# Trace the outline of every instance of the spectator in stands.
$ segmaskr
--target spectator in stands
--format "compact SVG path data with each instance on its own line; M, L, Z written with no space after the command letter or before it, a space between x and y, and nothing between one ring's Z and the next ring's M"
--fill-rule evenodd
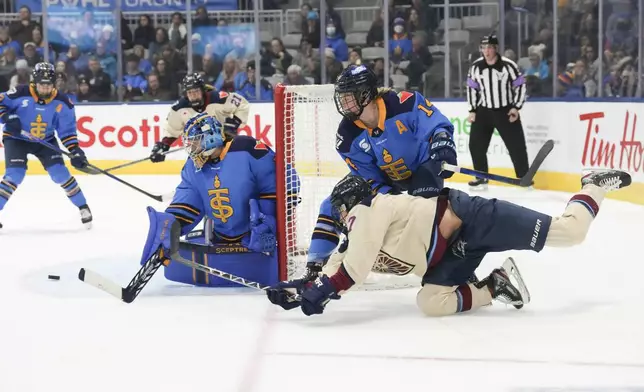
M152 73L147 76L147 87L141 98L142 101L169 101L175 98L171 92L162 88L161 89L159 78L155 73Z
M7 91L9 88L9 84L11 76L15 73L16 69L16 61L17 57L15 52L13 48L8 48L3 54L0 58L0 91Z
M88 64L88 56L80 52L78 45L74 44L71 44L67 53L60 55L61 60L65 61L68 74L76 75L80 70L87 68Z
M77 98L76 91L77 86L72 86L69 82L66 75L63 73L55 73L55 86L58 91L65 94L75 103L77 102Z
M302 68L296 64L292 64L287 71L287 75L283 82L284 85L305 85L310 84L308 80L303 76L302 72Z
M233 48L231 36L230 31L231 30L224 19L220 19L217 26L215 35L211 37L211 42L213 53L218 60L223 62L227 55Z
M586 91L587 97L593 97L597 96L598 88L600 84L599 70L600 60L593 46L589 45L584 48L583 58L586 63L587 74Z
M342 73L343 69L342 63L336 59L334 52L331 48L325 48L325 58L326 74L327 78L326 83L331 83L336 80L338 76Z
M79 78L77 98L77 102L87 102L98 101L102 100L95 95L91 91L88 79L83 75Z
M321 72L319 50L314 50L310 42L304 35L301 40L299 49L291 64L296 64L301 67L302 73L305 77L310 77L319 83L320 73Z
M150 43L148 53L148 59L153 63L158 60L161 56L163 48L169 44L168 31L164 28L160 27L155 30L155 37L154 41Z
M540 80L546 79L550 76L550 72L549 67L546 60L542 59L542 52L538 50L535 46L532 46L528 49L529 55L530 66L523 71L525 76L531 75L536 77Z
M186 70L187 64L185 60L179 54L176 50L168 45L163 48L162 53L162 58L166 61L166 65L169 72L176 73L181 71Z
M407 20L406 27L406 31L411 34L417 31L424 31L424 26L421 22L418 12L415 8L410 8Z
M244 41L244 37L240 35L237 35L232 38L232 47L230 51L226 55L226 57L232 57L239 61L249 58L254 56L254 50Z
M72 20L63 21L62 31L62 35L60 38L64 40L65 35L69 32L70 41L78 46L79 50L83 53L93 52L96 46L96 42L101 38L101 30L97 31L94 26L100 26L95 23L93 12L90 10L86 10L83 14L83 19L78 23L76 23ZM65 42L58 41L58 43L65 46ZM46 26L50 32L50 26ZM113 48L117 48L115 44Z
M326 47L333 49L335 57L338 61L348 61L349 55L348 50L348 46L346 42L343 37L338 34L336 30L336 26L331 22L329 22L326 27Z
M325 0L327 5L326 12L326 21L325 25L333 24L335 28L336 35L344 39L346 36L343 26L340 14L335 10L333 4L329 0ZM345 61L347 60L342 60Z
M149 15L140 15L138 25L134 32L134 39L133 41L134 45L142 45L145 49L149 48L151 43L155 41L156 32L153 26L152 20Z
M260 100L265 101L273 101L273 90L271 84L266 79L262 78L260 80L260 95L259 99L257 98L255 81L257 73L256 70L256 64L254 60L248 62L246 68L246 72L240 72L235 76L236 92L243 96L249 101L256 101Z
M319 48L320 44L320 25L319 16L316 11L309 11L309 12L306 18L306 22L302 31L302 37L305 38L312 44L313 48Z
M96 50L94 56L99 60L101 67L110 77L110 79L116 81L117 79L117 59L116 54L107 52L105 46L105 45L102 41L97 42Z
M433 65L433 58L426 45L427 39L427 35L422 32L418 32L413 35L412 42L412 49L409 58L409 64L405 71L406 75L409 77L408 84L409 88L416 89L420 88L422 81L422 75Z
M271 50L269 54L271 60L271 64L277 74L285 75L288 68L293 62L293 58L290 53L286 50L281 39L276 37L274 37L271 42Z
M16 60L16 74L11 77L9 85L10 89L15 88L19 85L29 84L30 80L30 75L31 71L28 65L26 60L22 59Z
M379 59L375 59L373 63L372 68L378 79L378 87L382 87L385 85L384 62L384 58L377 58ZM389 86L393 86L393 81L392 83L391 78L389 78Z
M48 61L52 64L55 59L55 53L51 47L47 48L43 39L41 30L39 28L35 28L32 33L33 42L36 46L36 51L44 60L46 49L48 52Z
M585 86L585 62L579 59L576 63L568 65L565 71L558 76L559 86L559 96L566 98L577 99L586 97Z
M178 12L172 13L172 22L168 30L168 34L170 42L173 48L177 49L181 49L185 45L187 41L187 34L188 32L182 14Z
M24 50L23 57L27 62L29 67L32 68L38 63L44 61L41 55L37 53L35 43L31 42L27 42L24 46Z
M133 47L133 54L139 58L139 64L138 68L143 74L148 75L152 70L152 65L150 61L145 58L145 50L143 46L138 44Z
M169 70L167 63L162 57L156 61L154 73L157 74L160 84L160 88L170 91L174 97L177 93L177 79L174 73Z
M389 44L390 59L394 62L399 62L408 58L412 50L412 42L405 30L405 21L401 18L396 18L394 21L393 34Z
M79 77L79 85L81 84L80 79L86 79L89 83L89 92L92 100L101 101L106 101L110 100L112 93L112 81L109 75L105 73L100 64L100 61L95 57L91 57L89 60L89 71L84 73L83 77ZM80 100L80 93L79 98Z
M142 96L147 86L147 81L145 76L139 69L140 58L133 54L127 56L126 61L126 71L123 77L123 81L120 87L123 91L123 96L125 100L134 100Z
M100 37L97 41L97 43L102 43L106 52L110 54L116 54L118 46L117 39L117 34L114 33L114 27L108 24L107 24L102 27Z
M214 85L215 89L219 91L233 92L236 90L235 85L235 77L238 72L237 66L237 62L232 58L227 58L224 62L223 69L220 73Z
M418 17L418 21L414 24L417 30L424 30L433 29L438 26L430 26L428 22L429 22L429 16L428 12L430 9L427 4L425 4L423 0L411 0L411 7L409 10L409 15L407 19L411 22L413 18L412 18L411 14L413 9ZM411 31L411 26L408 26L408 31L412 32L416 30Z
M355 47L350 50L349 57L349 64L354 65L361 65L362 63L361 53L362 51L360 47Z
M384 10L381 10L380 14L377 17L372 24L368 32L366 42L367 40L367 47L384 47Z
M32 16L30 8L27 6L22 6L19 10L19 20L11 23L9 26L8 34L12 37L12 39L18 43L20 47L31 40L32 40L32 33L35 28L39 28L41 26L33 20L31 20Z
M303 35L304 35L308 28L308 22L309 14L312 10L311 4L307 3L303 3L300 7L300 30Z
M120 13L121 22L120 20L121 32L121 50L128 50L132 48L134 44L133 41L133 35L131 30L128 25L128 21L126 20L122 11Z
M637 35L632 32L632 24L630 18L621 18L617 20L614 31L607 31L607 39L605 48L613 51L617 48L624 50L628 55L637 54L637 48L638 40Z
M9 35L8 29L2 25L0 28L0 55L9 48L13 48L16 54L20 55L22 52L22 48L19 42L13 40Z
M613 12L608 18L606 22L605 29L606 38L609 43L616 43L619 45L621 44L617 42L636 39L639 33L638 10L633 8L634 4L630 1L621 1L623 2L612 1ZM628 54L634 54L627 48L625 48Z
M193 20L192 25L193 31L198 31L199 28L211 26L212 22L209 18L207 10L205 6L199 6L196 10L196 16Z
M201 65L201 69L202 75L204 79L207 84L214 85L215 82L222 69L222 63L216 62L212 55L204 55L202 59Z

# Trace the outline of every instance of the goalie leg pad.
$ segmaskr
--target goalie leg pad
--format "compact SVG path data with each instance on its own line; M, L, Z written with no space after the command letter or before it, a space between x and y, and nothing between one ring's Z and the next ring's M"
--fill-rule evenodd
M173 238L173 234L180 233L180 225L176 220L175 216L171 214L163 212L159 212L148 206L147 210L150 223L148 234L144 247L140 263L142 265L156 253L161 249L169 259L170 254L175 253L178 242L178 238Z

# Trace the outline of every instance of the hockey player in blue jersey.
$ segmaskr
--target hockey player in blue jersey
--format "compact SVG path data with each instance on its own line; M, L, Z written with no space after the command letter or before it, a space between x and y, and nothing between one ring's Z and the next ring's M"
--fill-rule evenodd
M168 214L181 224L181 235L187 235L204 217L213 222L213 243L226 244L240 243L251 251L274 255L276 246L276 176L274 152L261 142L251 137L240 135L232 137L224 131L222 124L215 118L205 113L201 113L187 121L183 135L183 143L190 156L181 173L181 182L177 188L173 200L164 213L151 212L151 222L167 220ZM300 182L294 174L294 181L287 186L291 191L293 200L296 201ZM144 257L141 261L145 262L148 258ZM156 229L151 226L151 233Z
M444 179L451 177L453 173L441 170L441 162L457 165L457 155L453 138L453 125L430 101L417 92L395 92L390 89L377 89L377 77L368 67L351 65L342 72L335 85L334 99L337 110L343 117L337 132L336 149L352 174L362 177L369 181L375 193L399 193L405 190L411 195L427 198L437 196L444 183ZM308 268L309 272L318 271L337 246L341 234L337 220L332 214L330 198L322 202L308 254Z
M30 133L32 137L38 138L57 146L56 134L72 155L71 165L78 169L83 169L89 164L80 146L77 137L74 105L68 97L54 88L55 70L52 64L42 62L35 65L32 74L32 82L28 85L22 85L5 93L0 95L0 120L4 125L3 139L6 171L0 183L0 211L4 208L10 198L25 177L27 169L27 154L35 155L47 171L53 181L61 186L73 204L79 208L82 223L90 228L92 219L92 215L85 198L76 180L65 166L62 156L57 152L38 143L29 141L20 135L23 130Z

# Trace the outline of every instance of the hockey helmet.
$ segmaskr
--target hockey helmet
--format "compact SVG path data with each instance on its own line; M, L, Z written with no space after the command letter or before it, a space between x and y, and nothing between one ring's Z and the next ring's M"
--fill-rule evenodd
M206 86L205 82L200 74L195 72L188 74L183 78L182 83L182 92L190 102L192 107L195 108L202 106L204 101L203 93L205 92ZM188 95L188 91L193 90L197 89L201 90L200 99L191 99Z
M56 79L55 74L55 69L53 65L49 63L45 62L40 62L35 65L32 74L32 84L39 98L44 100L50 98L53 93L53 88ZM40 87L37 85L48 85L51 87Z
M490 45L497 47L499 43L497 36L494 34L489 34L491 35L483 36L480 42L480 46L482 47Z
M330 199L333 210L333 218L338 222L344 224L343 213L347 213L366 198L372 194L371 188L367 180L359 176L351 174L348 174L334 186Z
M370 68L365 65L350 65L340 74L335 84L334 99L337 111L344 117L352 121L354 121L358 119L367 105L377 96L377 78L374 72Z
M225 141L222 124L215 118L205 113L198 113L186 123L182 137L183 143L190 157L193 161L198 172L212 156L215 149L223 146Z

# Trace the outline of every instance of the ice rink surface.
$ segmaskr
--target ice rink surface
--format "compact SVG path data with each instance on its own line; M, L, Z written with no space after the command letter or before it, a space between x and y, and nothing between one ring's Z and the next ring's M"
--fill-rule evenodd
M324 316L306 317L298 309L287 312L272 306L261 293L240 289L200 289L167 282L159 272L134 303L127 305L77 280L79 267L91 268L126 285L137 269L148 226L145 206L165 207L103 176L83 176L78 178L95 216L93 230L83 230L78 214L61 189L45 176L28 176L0 216L5 227L0 234L0 392L48 391L173 392L399 391L517 391L560 390L644 391L644 255L644 207L609 200L605 201L584 245L569 249L545 249L541 254L511 251L532 293L532 302L520 311L498 304L469 314L433 319L423 317L415 306L415 289L350 293L328 305ZM486 196L503 198L554 215L562 213L570 194L492 187ZM165 193L176 187L178 176L130 177L125 178L155 193ZM505 254L487 257L477 274L482 277L504 261ZM48 281L47 274L61 275L61 281Z

